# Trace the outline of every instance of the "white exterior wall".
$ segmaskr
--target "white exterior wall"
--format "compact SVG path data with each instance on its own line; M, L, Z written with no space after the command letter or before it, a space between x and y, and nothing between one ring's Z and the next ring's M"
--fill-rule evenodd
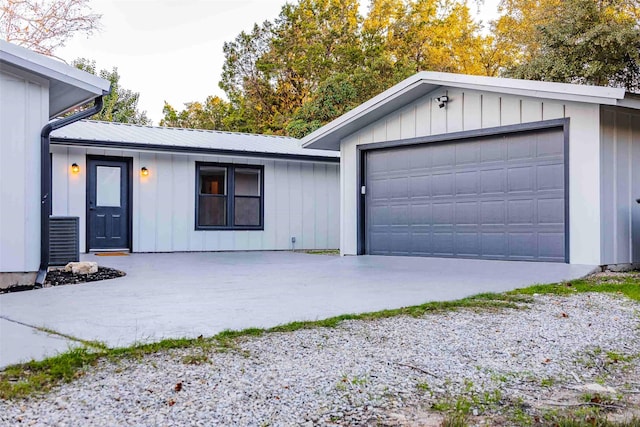
M611 107L603 107L602 112L601 200L602 222L602 264L640 264L640 205L635 202L640 198L640 111Z
M341 223L340 247L342 255L355 255L357 251L357 206L358 194L356 168L357 145L426 136L562 118L570 118L569 168L570 172L569 192L570 196L570 263L600 265L600 161L600 116L599 105L521 97L453 88L442 88L409 104L345 138L341 142ZM447 94L450 100L445 108L440 108L434 98Z
M53 215L80 216L80 250L86 252L86 155L120 156L133 158L133 197L132 240L134 252L213 251L252 250L292 250L291 237L296 237L295 249L336 249L339 244L339 223L338 206L339 171L337 163L331 163L218 156L195 156L179 154L91 149L54 146L52 150L53 156ZM210 162L264 165L264 230L195 230L195 162ZM69 171L72 163L80 165L80 173L74 175ZM139 171L144 166L150 170L149 177L141 177Z
M38 272L40 256L40 133L42 128L48 121L49 90L47 81L25 74L18 76L0 70L0 273L9 273Z

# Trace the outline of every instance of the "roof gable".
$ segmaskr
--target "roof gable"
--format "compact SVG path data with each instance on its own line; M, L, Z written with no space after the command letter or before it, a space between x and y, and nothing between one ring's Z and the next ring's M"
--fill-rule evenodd
M345 137L419 98L442 87L450 87L536 98L619 106L640 109L640 97L626 93L624 89L618 88L547 82L436 72L420 72L408 78L327 124L302 139L302 146L316 149L339 150L340 141Z

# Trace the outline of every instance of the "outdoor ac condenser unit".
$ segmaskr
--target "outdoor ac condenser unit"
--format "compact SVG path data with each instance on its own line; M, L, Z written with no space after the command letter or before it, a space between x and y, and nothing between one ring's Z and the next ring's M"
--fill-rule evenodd
M79 217L70 217L52 216L50 219L50 248L49 265L54 266L58 266L65 265L70 262L79 262Z

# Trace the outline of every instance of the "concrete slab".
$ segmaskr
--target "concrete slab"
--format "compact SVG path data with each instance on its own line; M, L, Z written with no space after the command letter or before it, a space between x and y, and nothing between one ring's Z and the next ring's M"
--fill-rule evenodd
M64 352L74 347L79 345L77 342L68 340L59 336L45 333L31 327L23 325L1 318L0 319L0 367L30 361L34 359L38 360Z
M483 292L501 292L538 283L549 283L581 277L594 270L594 266L540 263L450 259L369 256L344 257L285 252L228 252L212 253L134 254L121 257L98 257L86 254L83 258L126 271L127 277L105 281L0 295L0 314L7 318L30 324L43 325L56 331L87 340L100 340L114 347L171 337L195 337L201 334L209 336L226 329L240 329L250 327L270 327L297 320L315 320L342 314L365 312L420 304L429 301L453 300Z

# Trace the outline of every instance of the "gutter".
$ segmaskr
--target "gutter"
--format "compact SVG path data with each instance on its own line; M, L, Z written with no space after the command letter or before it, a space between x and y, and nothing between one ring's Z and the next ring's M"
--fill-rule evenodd
M63 127L78 121L92 116L100 112L103 106L103 96L109 92L103 92L103 94L95 98L93 107L58 120L51 121L42 128L41 135L41 218L40 245L40 266L37 274L35 283L42 286L46 278L49 264L50 249L49 245L50 223L49 217L51 210L51 171L50 148L50 133L55 130Z

